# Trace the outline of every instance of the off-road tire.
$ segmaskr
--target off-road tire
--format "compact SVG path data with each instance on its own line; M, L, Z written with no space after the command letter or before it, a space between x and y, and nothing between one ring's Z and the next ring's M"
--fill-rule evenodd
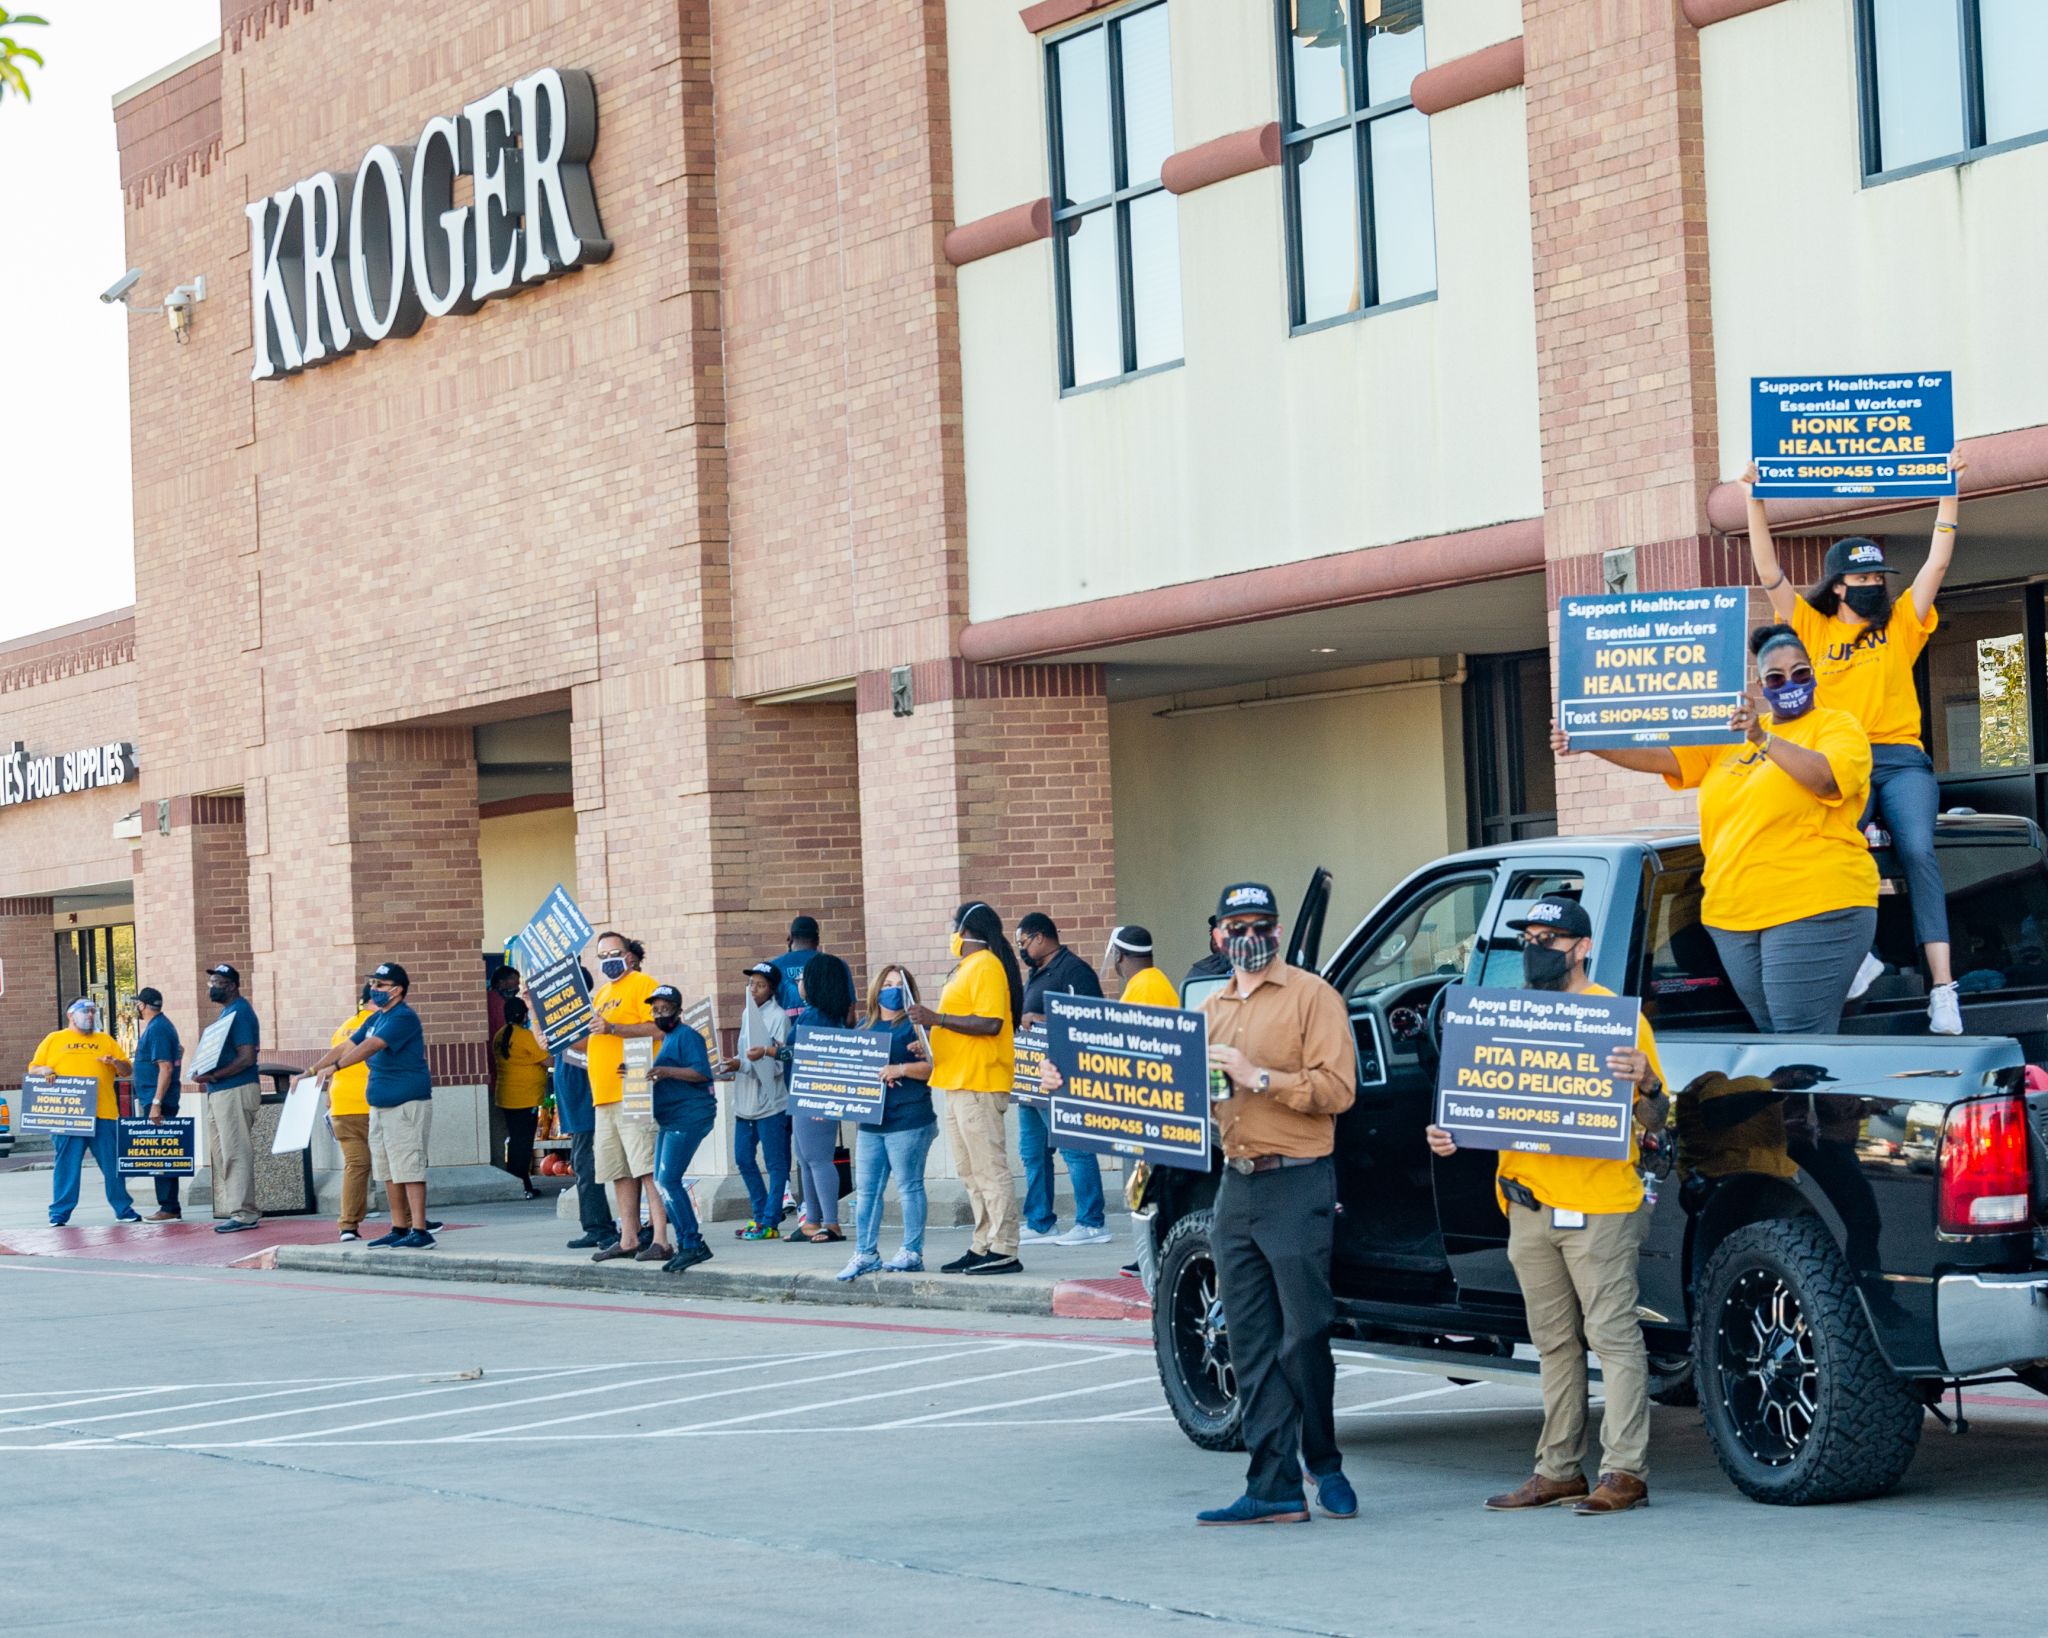
M1694 1362L1691 1356L1662 1356L1654 1354L1649 1356L1650 1396L1654 1403L1673 1408L1696 1408L1700 1402Z
M1227 1333L1204 1336L1210 1328L1198 1315L1213 1309L1220 1317L1220 1304L1215 1301L1217 1274L1211 1241L1212 1211L1194 1210L1172 1226L1160 1250L1152 1313L1155 1359L1169 1407L1187 1439L1205 1450L1242 1451L1242 1406L1228 1368ZM1221 1349L1221 1376L1209 1360Z
M1756 1222L1735 1231L1715 1249L1700 1280L1694 1339L1697 1391L1716 1458L1733 1484L1752 1500L1779 1505L1810 1505L1871 1498L1892 1490L1911 1463L1925 1418L1922 1400L1886 1364L1874 1340L1848 1267L1821 1221L1803 1218ZM1773 1418L1783 1420L1794 1434L1778 1439ZM1770 1362L1752 1371L1742 1369L1748 1356Z

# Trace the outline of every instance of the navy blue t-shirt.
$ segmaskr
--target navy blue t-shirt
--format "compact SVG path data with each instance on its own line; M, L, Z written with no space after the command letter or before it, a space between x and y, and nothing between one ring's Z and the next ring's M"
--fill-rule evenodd
M553 1081L560 1132L566 1136L594 1134L595 1127L593 1099L586 1066L570 1061L566 1049L555 1058Z
M779 972L777 1002L786 1012L795 1013L804 1008L805 1004L797 986L799 976L818 951L814 949L798 949L788 951L768 962Z
M425 1054L423 1032L415 1012L402 999L373 1014L351 1037L358 1044L373 1036L383 1041L384 1047L368 1059L367 1101L374 1108L389 1108L432 1097L432 1084Z
M233 1021L219 1059L220 1064L231 1062L244 1044L255 1047L260 1058L260 1025L255 1011L245 997L238 996L223 1007L220 1016L233 1016ZM260 1080L254 1057L250 1065L232 1076L206 1083L208 1092L248 1085L258 1085Z
M166 1016L158 1014L141 1031L133 1057L132 1085L138 1115L145 1114L157 1095L161 1064L167 1062L172 1065L171 1094L176 1095L182 1055L181 1043L174 1027Z
M658 1126L673 1127L683 1124L691 1115L716 1110L715 1095L710 1085L663 1078L651 1082L653 1115ZM702 1036L688 1024L681 1024L664 1038L654 1060L654 1067L695 1070L709 1077L712 1072L708 1051Z
M886 1133L920 1129L937 1123L928 1081L905 1078L893 1082L886 1090L882 1121L875 1123L861 1123L861 1129ZM889 1033L891 1040L890 1064L921 1062L911 1048L916 1039L915 1029L907 1018L893 1024L883 1019L868 1027L876 1031Z

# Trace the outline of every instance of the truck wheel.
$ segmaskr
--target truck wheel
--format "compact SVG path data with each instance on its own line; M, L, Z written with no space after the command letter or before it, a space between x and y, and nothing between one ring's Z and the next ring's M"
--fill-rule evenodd
M1185 1435L1200 1448L1218 1451L1243 1450L1241 1408L1220 1297L1218 1275L1211 1244L1212 1212L1206 1209L1189 1213L1173 1226L1161 1248L1153 1311L1155 1357L1169 1406Z
M1696 1407L1700 1402L1693 1360L1690 1355L1663 1355L1651 1353L1648 1360L1649 1369L1650 1397L1655 1403L1669 1407L1684 1408Z
M1694 1337L1698 1390L1711 1442L1724 1473L1750 1499L1779 1505L1807 1505L1876 1497L1894 1488L1912 1460L1923 1422L1923 1404L1883 1361L1856 1296L1852 1277L1827 1230L1817 1219L1803 1218L1752 1223L1732 1233L1714 1252L1702 1277Z

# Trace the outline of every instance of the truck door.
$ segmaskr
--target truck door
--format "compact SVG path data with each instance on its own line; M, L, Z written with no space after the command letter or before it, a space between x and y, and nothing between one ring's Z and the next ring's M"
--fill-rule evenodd
M1484 861L1417 883L1375 917L1326 975L1346 1000L1356 1042L1359 1079L1357 1101L1337 1122L1336 1153L1341 1211L1333 1261L1337 1289L1346 1296L1427 1297L1445 1289L1449 1273L1432 1198L1429 1151L1423 1134L1435 1102L1435 1056L1426 1037L1429 1007L1440 990L1466 975L1499 867Z
M1496 1153L1463 1149L1446 1160L1431 1156L1437 1218L1460 1300L1468 1302L1519 1301L1519 1288L1506 1254L1507 1224L1495 1194ZM1586 906L1596 929L1602 928L1609 872L1603 861L1571 858L1516 857L1502 873L1499 892L1484 914L1484 934L1477 942L1468 982L1503 989L1523 986L1521 935L1506 924L1525 915L1536 899L1551 895L1570 896ZM1596 939L1595 960L1601 955Z

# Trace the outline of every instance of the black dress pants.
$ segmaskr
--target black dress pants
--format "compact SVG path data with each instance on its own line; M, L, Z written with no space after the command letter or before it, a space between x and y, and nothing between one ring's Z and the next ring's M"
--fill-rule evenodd
M1303 1497L1302 1466L1322 1477L1342 1468L1333 1422L1334 1365L1329 1338L1334 1316L1330 1276L1335 1195L1333 1161L1326 1157L1311 1164L1246 1175L1225 1169L1213 1211L1214 1245L1228 1339L1243 1411L1243 1433L1249 1453L1247 1493L1262 1501L1291 1501Z
M603 1237L617 1237L617 1228L607 1187L594 1180L594 1133L571 1133L571 1163L576 1182L580 1223L585 1234Z
M532 1174L538 1115L538 1108L507 1108L497 1111L503 1118L507 1136L506 1158L499 1162L502 1169L530 1184Z
M180 1185L181 1179L175 1175L159 1175L153 1179L155 1198L159 1210L181 1215ZM166 1120L178 1118L180 1106L180 1090L175 1084L162 1098L163 1115ZM151 1105L149 1097L137 1096L136 1101L136 1115L145 1117Z

